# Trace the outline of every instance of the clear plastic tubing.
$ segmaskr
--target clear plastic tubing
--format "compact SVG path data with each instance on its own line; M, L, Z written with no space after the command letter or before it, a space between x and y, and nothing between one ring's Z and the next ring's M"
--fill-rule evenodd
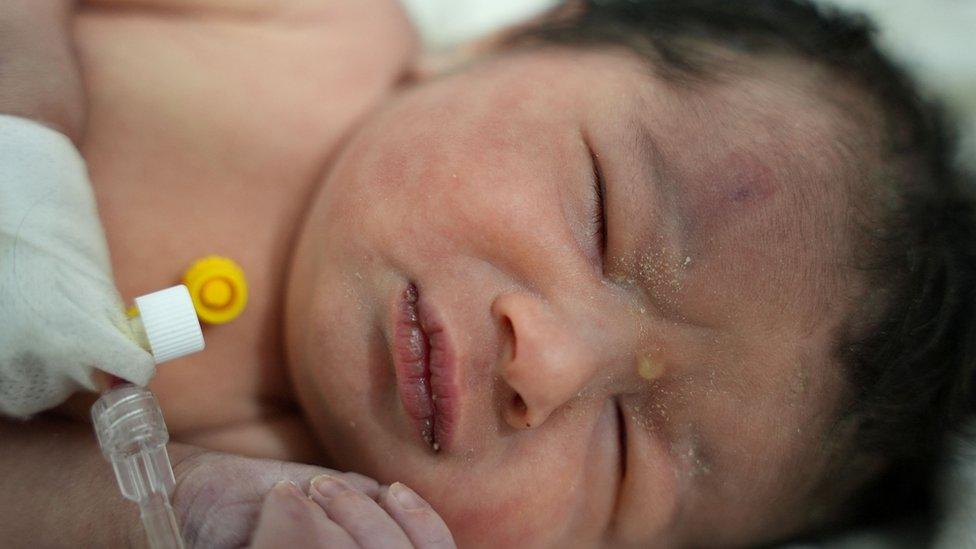
M184 544L170 502L170 497L175 487L175 476L166 450L169 434L155 396L146 388L124 383L106 390L91 409L92 420L102 453L111 464L123 496L139 505L141 518L151 547L155 549L183 548ZM136 298L130 323L135 341L151 353L156 365L204 350L205 345L191 296L185 286L178 285Z
M123 384L105 392L92 408L92 419L103 455L111 462L120 490L125 498L138 503L141 517L150 545L153 549L183 549L184 545L169 499L175 486L175 478L166 448L169 437L161 411L153 394L144 388L129 384Z

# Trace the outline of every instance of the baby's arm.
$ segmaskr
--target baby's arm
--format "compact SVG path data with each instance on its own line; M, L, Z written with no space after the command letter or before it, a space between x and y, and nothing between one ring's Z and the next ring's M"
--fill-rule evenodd
M61 132L77 143L83 127L85 108L84 91L74 53L73 41L69 29L73 19L76 0L4 0L0 9L0 113L19 116L40 122Z
M0 419L0 533L0 538L10 547L129 546L142 540L137 508L129 505L118 493L111 468L98 451L90 426L49 419L34 419L28 424ZM179 465L190 449L170 445L172 460Z
M452 547L450 533L430 506L421 501L412 509L394 504L391 493L367 477L301 464L241 457L170 442L168 449L177 479L172 503L188 547L240 547L253 540L256 547L279 547L282 539L305 540L307 547L340 547L351 538L362 547L387 547L386 541L408 539L418 547ZM89 425L50 419L34 419L28 424L0 419L0 540L12 547L115 547L146 546L146 540L135 505L120 496L111 467L101 455ZM280 480L309 488L323 474L335 480L335 489L327 494L310 490L314 497L299 504L283 496L280 489L262 502ZM318 513L308 513L311 502L317 504ZM329 520L322 509L329 510Z
M90 539L96 545L108 545L128 542L127 520L115 520L132 514L113 493L114 481L96 449L90 427L38 419L28 424L0 419L0 539L10 546L72 545L83 539ZM84 113L84 94L74 57L70 30L74 0L5 0L0 7L0 113L29 119L59 131L77 143L82 132ZM13 323L10 300L1 293L7 323L2 323L0 338L4 352L0 361L13 360L11 352L32 342ZM13 217L24 212L15 211L9 196L0 196L7 209L0 208L0 213ZM0 385L17 388L17 379L0 376ZM0 261L10 266L11 257L4 246L0 246ZM24 359L25 368L44 366ZM18 185L33 186L39 182L23 181ZM4 224L0 222L0 241L4 238ZM1 172L0 183L15 184L4 179ZM19 276L31 277L27 271ZM97 508L99 516L91 516Z

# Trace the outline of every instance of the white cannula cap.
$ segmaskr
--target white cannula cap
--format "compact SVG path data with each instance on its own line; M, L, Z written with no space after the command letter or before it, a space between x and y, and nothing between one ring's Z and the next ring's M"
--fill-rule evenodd
M192 300L186 286L179 285L138 297L135 301L156 365L204 350L204 342L200 325Z

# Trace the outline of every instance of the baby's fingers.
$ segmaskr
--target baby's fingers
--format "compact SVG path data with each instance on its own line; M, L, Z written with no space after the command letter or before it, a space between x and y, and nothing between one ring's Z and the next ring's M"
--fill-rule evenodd
M411 489L400 483L394 483L380 497L379 501L408 536L413 545L419 549L452 549L456 547L451 533L441 517L436 513L432 507Z
M344 480L328 475L323 475L313 479L309 492L312 500L319 504L331 520L342 527L355 541L363 549L409 549L413 547L408 537L394 519L372 499L354 488Z
M293 547L335 549L357 549L356 542L338 525L329 519L320 507L313 502L294 484L287 482L279 482L265 498L251 544L251 549L264 549L282 547Z

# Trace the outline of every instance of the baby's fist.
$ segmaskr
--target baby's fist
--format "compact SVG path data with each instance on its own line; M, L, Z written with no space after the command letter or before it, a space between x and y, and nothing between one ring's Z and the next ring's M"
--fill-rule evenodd
M395 548L446 549L456 547L445 523L430 506L413 491L399 483L381 490L375 500L343 479L330 475L323 475L311 480L308 497L296 484L286 482L278 483L265 500L252 543L254 549L263 549L272 547L373 548Z

